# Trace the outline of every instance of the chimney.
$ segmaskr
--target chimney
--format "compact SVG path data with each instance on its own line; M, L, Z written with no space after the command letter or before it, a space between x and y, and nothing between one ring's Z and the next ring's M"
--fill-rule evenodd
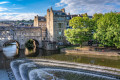
M50 12L49 8L48 10L47 8L47 12Z
M60 10L63 12L65 12L65 8L64 8Z
M37 16L34 17L37 18L38 18L38 14Z
M84 14L87 16L87 13Z
M70 13L67 14L70 15Z
M50 9L52 12L52 7Z
M82 15L78 14L79 17Z

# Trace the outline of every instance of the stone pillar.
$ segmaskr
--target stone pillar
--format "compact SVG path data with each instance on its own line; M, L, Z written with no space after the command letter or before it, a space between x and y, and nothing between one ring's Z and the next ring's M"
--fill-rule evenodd
M39 42L39 48L42 48L42 42Z
M0 47L0 51L3 51L3 47Z
M25 49L25 45L24 44L20 44L19 50L20 49Z
M3 45L0 41L0 51L3 51Z
M65 12L65 8L64 8L60 10L63 12Z

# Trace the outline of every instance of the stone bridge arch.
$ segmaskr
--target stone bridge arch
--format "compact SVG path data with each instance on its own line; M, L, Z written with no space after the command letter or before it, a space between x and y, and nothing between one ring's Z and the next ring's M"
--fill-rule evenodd
M29 38L31 39L26 39L25 44L28 40L32 40L36 42L35 43L36 47L41 47L42 46L41 41L42 40L37 39Z
M19 47L20 49L24 49L25 47L25 42L30 39L33 39L39 42L39 48L42 48L42 31L40 27L0 27L0 49L4 48L3 47L3 44L8 41L10 40L14 40L18 42L19 42Z
M20 44L19 41L15 40L7 40L3 41L2 45L1 43L2 47L5 47L5 45L10 43L14 42L18 43L15 45L19 48L20 48Z

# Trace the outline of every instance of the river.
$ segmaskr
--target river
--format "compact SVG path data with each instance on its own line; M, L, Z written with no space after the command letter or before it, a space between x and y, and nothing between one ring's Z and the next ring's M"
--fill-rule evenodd
M37 58L48 59L57 60L64 61L75 62L80 63L91 64L103 66L118 68L120 68L120 57L114 57L102 56L86 55L79 55L69 54L61 53L58 51L46 51L42 49L36 48L32 50L24 49L26 50L19 50L16 45L16 43L12 43L3 48L3 52L0 52L0 59L1 67L3 67L5 66L1 64L3 64L5 60L8 60L16 58Z

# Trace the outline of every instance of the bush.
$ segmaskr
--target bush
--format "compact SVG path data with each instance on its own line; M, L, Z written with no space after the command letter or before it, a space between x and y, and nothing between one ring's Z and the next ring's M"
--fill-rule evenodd
M29 40L25 43L25 47L29 49L30 50L32 50L34 47L33 41L34 42L31 38L30 40Z

